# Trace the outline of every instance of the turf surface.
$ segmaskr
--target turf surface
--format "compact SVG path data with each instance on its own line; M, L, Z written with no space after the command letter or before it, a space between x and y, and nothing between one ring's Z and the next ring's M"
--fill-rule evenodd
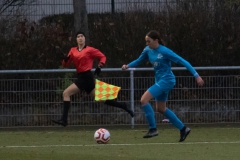
M192 130L186 141L179 143L179 131L171 127L159 127L159 136L148 139L143 139L142 136L147 132L146 128L128 129L124 128L123 129L107 127L111 134L111 138L108 144L104 145L98 144L93 140L93 134L98 127L95 127L87 129L78 128L70 129L68 127L56 129L32 130L9 130L5 131L1 128L0 135L0 159L5 160L82 160L124 160L153 160L157 159L170 160L223 160L229 159L234 160L240 160L240 128L227 126L223 127L195 127L191 126Z

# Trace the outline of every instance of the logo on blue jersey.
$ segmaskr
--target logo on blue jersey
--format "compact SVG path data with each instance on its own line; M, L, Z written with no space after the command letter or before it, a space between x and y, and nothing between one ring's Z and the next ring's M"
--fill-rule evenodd
M161 59L163 56L160 52L157 56L157 59Z

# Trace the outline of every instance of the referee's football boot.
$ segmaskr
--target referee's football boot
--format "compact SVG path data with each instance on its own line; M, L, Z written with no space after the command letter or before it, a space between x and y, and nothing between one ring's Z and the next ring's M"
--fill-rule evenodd
M68 113L70 106L70 101L64 101L63 104L63 112L62 116L60 120L52 120L52 122L57 123L55 124L61 125L65 127L68 125L67 119L68 117Z
M152 128L151 130L150 128L146 135L143 136L143 138L150 138L156 136L158 136L158 132L156 128Z
M184 126L182 130L180 132L180 138L179 142L182 142L186 139L190 132L191 131L190 128Z
M69 124L68 123L66 120L61 119L59 120L52 120L52 122L57 123L55 124L61 125L65 127Z

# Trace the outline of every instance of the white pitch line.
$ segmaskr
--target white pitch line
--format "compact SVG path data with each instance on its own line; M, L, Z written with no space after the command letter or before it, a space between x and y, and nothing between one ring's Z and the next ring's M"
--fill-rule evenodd
M187 145L204 144L240 144L240 141L235 141L231 142L191 142L175 143L147 143L131 144L98 144L86 145L82 144L76 145L40 145L24 146L0 146L0 149L5 148L43 148L60 147L91 147L108 146L139 146L156 145Z

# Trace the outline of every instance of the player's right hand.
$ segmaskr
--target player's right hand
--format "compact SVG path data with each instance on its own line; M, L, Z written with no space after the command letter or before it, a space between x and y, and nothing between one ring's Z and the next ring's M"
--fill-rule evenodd
M204 83L203 79L199 76L197 78L196 76L196 81L199 86L203 86L204 84Z
M124 70L128 69L128 65L123 64L125 65L122 66L122 70Z
M66 63L70 58L70 56L66 56L68 57L63 57L63 59Z

